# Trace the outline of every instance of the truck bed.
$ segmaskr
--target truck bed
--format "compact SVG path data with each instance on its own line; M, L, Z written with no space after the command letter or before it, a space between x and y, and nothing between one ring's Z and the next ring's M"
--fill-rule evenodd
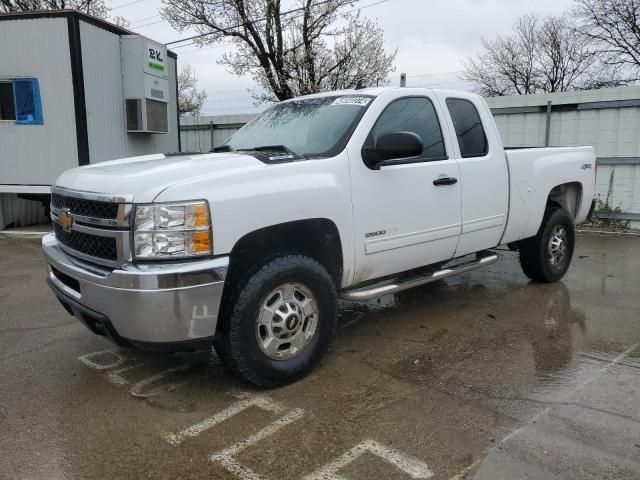
M543 147L539 148L507 149L505 152L509 175L509 211L506 229L501 243L508 243L534 236L537 232L543 216L547 198L556 185L567 184L575 190L574 201L565 206L574 217L576 223L584 221L588 214L594 193L595 163L595 152L593 147Z

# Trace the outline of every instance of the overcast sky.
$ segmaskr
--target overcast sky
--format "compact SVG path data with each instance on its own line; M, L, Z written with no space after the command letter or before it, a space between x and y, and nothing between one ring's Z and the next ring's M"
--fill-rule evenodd
M531 11L542 14L557 14L567 10L572 0L391 0L367 7L381 0L361 0L362 15L376 19L384 31L388 50L398 49L395 65L397 70L390 75L392 84L398 83L401 71L407 73L409 86L433 86L445 88L464 89L469 87L457 78L461 69L461 60L479 51L482 37L491 38L496 35L509 32L516 17ZM237 113L248 113L258 111L247 91L254 83L248 78L239 78L229 73L216 63L228 46L206 47L201 50L192 45L180 48L171 47L178 55L178 64L189 63L194 67L201 88L205 89L209 95L202 113L206 115ZM122 15L131 21L131 30L163 43L190 36L189 32L177 32L158 17L161 0L113 0L113 15Z

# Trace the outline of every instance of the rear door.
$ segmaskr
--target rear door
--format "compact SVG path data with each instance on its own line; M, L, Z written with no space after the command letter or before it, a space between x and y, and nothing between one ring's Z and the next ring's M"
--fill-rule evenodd
M451 154L458 162L460 174L462 231L456 253L456 257L497 246L505 229L507 218L509 189L508 184L508 171L504 150L488 106L481 98L463 93L439 92L438 96L441 104L446 111L447 122L453 124L456 142Z
M391 96L391 100L374 102L360 124L349 145L349 153L355 237L356 259L355 283L450 259L453 257L461 230L461 195L458 164L451 154L452 143L442 109L435 97L422 91L413 96L407 88L407 93L389 92L383 95ZM364 163L362 155L362 146L373 145L382 134L407 131L417 133L421 138L425 147L420 156L402 160L376 170ZM436 181L445 177L455 179L455 183L443 185Z

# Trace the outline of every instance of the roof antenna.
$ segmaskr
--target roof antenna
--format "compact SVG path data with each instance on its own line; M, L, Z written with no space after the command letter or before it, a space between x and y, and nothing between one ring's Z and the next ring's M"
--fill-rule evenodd
M400 87L406 87L406 73L401 73L400 78Z

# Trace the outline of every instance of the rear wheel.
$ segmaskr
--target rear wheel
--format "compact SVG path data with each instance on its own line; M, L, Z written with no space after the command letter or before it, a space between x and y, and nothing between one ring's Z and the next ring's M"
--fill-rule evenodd
M245 380L255 385L273 387L294 381L308 374L325 352L334 333L337 307L337 296L334 284L326 269L313 259L299 255L287 255L270 261L239 286L233 303L228 310L229 318L223 319L222 330L218 336L216 348L223 360Z
M536 236L519 242L518 247L520 254L520 262L524 273L533 280L548 283L558 281L564 276L570 265L573 254L575 242L575 230L572 217L566 210L560 207L548 207L539 230Z

